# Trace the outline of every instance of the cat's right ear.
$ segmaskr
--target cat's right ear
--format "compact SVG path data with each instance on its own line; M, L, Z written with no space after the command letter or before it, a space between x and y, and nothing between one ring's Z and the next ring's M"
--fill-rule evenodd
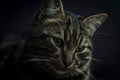
M43 0L43 2L41 6L40 13L38 15L40 19L43 18L58 18L56 19L61 18L65 17L64 9L63 8L62 1L60 0Z

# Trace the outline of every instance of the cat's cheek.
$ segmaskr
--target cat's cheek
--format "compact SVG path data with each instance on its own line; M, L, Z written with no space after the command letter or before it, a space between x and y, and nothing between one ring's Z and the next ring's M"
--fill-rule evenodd
M90 59L86 57L85 57L81 59L80 59L78 63L78 68L81 68L82 69L86 67L87 68L90 63Z

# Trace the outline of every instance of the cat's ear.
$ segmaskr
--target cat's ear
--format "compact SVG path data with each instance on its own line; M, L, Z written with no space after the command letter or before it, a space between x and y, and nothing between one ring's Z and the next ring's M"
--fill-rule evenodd
M62 1L60 0L43 0L43 2L41 6L40 12L39 16L40 14L40 17L47 18L60 18L65 17L64 9L63 8Z
M93 35L97 28L103 24L103 23L106 19L108 15L105 13L101 13L99 14L93 15L84 19L83 22L84 26L88 28L89 29L89 33L92 35Z

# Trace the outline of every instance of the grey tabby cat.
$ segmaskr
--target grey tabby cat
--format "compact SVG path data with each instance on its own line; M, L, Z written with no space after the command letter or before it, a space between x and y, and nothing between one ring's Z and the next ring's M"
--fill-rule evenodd
M42 4L40 12L36 15L35 20L34 18L33 26L27 38L21 55L18 60L19 60L19 64L23 74L30 78L35 80L39 79L44 78L43 80L47 79L46 78L58 80L88 80L90 74L89 70L89 66L91 61L92 42L92 37L97 28L104 22L107 17L107 14L103 13L91 16L84 19L82 19L78 16L74 16L69 13L64 11L63 6L61 0L44 0L43 4Z

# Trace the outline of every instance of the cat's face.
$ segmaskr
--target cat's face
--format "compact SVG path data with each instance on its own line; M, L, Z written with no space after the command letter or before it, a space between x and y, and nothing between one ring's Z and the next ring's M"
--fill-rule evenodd
M29 64L30 62L30 65L34 66L33 70L38 72L38 75L42 70L45 74L53 76L57 78L62 78L76 80L81 79L79 80L87 79L89 71L88 72L89 68L88 69L91 59L91 53L92 45L91 40L94 33L97 28L103 23L107 16L106 14L99 14L88 17L84 19L83 20L78 17L74 19L75 18L71 15L67 13L64 13L62 5L60 0L48 0L46 3L46 5L44 5L42 11L36 17L34 21L33 27L31 32L26 41L22 56L22 58L20 58L24 60L24 63Z

